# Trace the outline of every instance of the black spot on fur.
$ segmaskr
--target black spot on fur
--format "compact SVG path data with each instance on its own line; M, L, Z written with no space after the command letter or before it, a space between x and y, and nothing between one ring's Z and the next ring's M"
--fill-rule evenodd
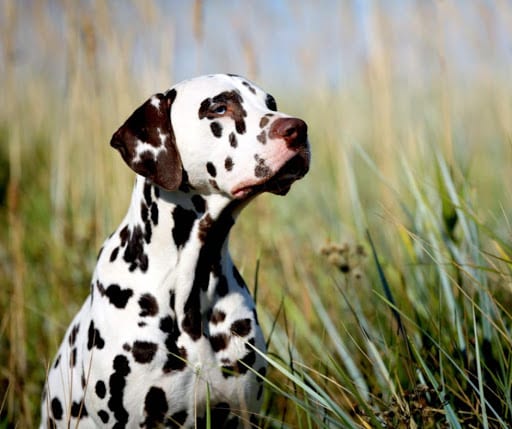
M125 240L127 243L123 258L126 262L130 264L129 269L130 271L134 271L138 267L142 272L146 272L148 268L148 258L144 251L144 240L145 238L142 229L140 225L136 225L133 229L132 233L129 235L129 239ZM147 233L146 236L147 239Z
M54 363L53 368L57 368L59 365L61 357L60 353L56 358Z
M266 133L264 130L256 137L259 142L263 144L266 144Z
M230 337L223 333L222 333L211 336L210 337L210 344L214 352L218 352L218 351L226 349L229 343Z
M196 211L199 213L204 213L206 209L206 202L204 198L199 195L194 195L191 199L192 202Z
M87 346L88 350L91 350L93 346L98 347L96 348L101 349L103 348L105 343L103 338L101 336L99 330L95 329L94 323L91 319L88 330L88 341Z
M165 423L167 428L168 427L172 429L177 429L181 428L184 424L188 416L187 410L183 410L175 413L168 418Z
M234 165L233 161L231 157L227 157L225 160L224 164L225 168L227 171L231 171Z
M156 343L149 342L143 341L135 341L132 348L132 353L135 360L139 363L144 363L142 364L148 363L152 361L156 353L158 347Z
M145 397L144 410L146 416L145 420L141 426L148 428L154 428L159 427L164 421L165 416L168 410L168 405L165 393L161 388L152 386L149 390Z
M88 413L86 408L82 401L78 402L73 401L71 407L71 415L72 417L81 419L88 416Z
M181 333L178 326L176 319L170 316L161 319L160 324L160 330L168 335L167 336L165 343L167 350L167 360L164 365L163 370L165 374L175 370L178 371L184 369L186 365L186 359L187 355L186 350L182 347L178 348L176 342Z
M221 367L221 371L224 378L226 379L230 377L238 375L237 374L237 372L234 366L230 365L224 365Z
M152 228L151 224L149 220L147 220L144 225L144 238L145 242L149 244L151 242L152 232Z
M257 163L254 170L254 175L259 178L263 178L271 176L272 172L272 171L268 165L266 164L264 159L259 157L258 155L255 155L255 159Z
M210 319L209 319L211 323L215 325L224 321L226 317L226 315L222 310L216 309L211 313Z
M178 205L174 209L172 214L174 222L174 225L172 230L173 240L177 247L182 247L189 239L190 233L194 222L197 218L196 213L192 210L188 210Z
M263 384L260 384L257 392L256 399L259 401L261 399L263 392Z
M226 296L229 290L228 287L228 283L226 278L224 275L220 275L216 288L216 293L221 297Z
M138 303L141 309L139 316L143 317L150 316L154 316L158 313L159 307L156 298L152 295L148 293L144 293L139 299Z
M68 337L69 345L72 346L75 344L78 332L79 332L79 324L75 324L77 325L74 325Z
M169 306L174 312L175 306L175 294L174 290L170 290L169 295L170 293L169 302Z
M71 368L75 367L76 363L77 350L76 347L73 347L71 351L69 363L70 367Z
M220 138L222 135L222 129L223 129L221 124L217 122L213 122L210 124L210 128L212 133L215 137Z
M273 96L269 94L267 94L266 98L265 103L268 109L272 111L277 111L277 105L275 100Z
M265 377L267 373L267 368L265 367L263 367L259 369L258 372L263 379Z
M151 192L152 188L152 185L147 181L145 181L143 188L143 190L144 200L147 206L150 206L152 202Z
M97 413L103 424L104 422L104 424L108 423L109 419L109 414L104 410L99 410L98 413Z
M238 369L239 373L242 374L246 373L248 371L248 367L252 367L256 359L256 354L255 350L250 347L246 344L246 349L249 350L247 354L241 359L239 360ZM254 338L248 341L253 347L255 343Z
M242 84L248 88L251 93L256 94L256 92L255 88L246 81L242 81Z
M210 413L211 423L211 428L223 428L230 413L230 408L229 404L225 402L222 402L217 404L212 408Z
M222 374L224 378L228 378L232 376L236 376L241 374L245 374L248 370L254 363L256 359L256 353L250 346L246 344L245 347L248 351L244 357L240 359L234 364L226 364L221 367ZM254 346L255 342L253 338L247 342L253 346Z
M228 206L221 214L217 220L214 222L208 214L200 221L200 238L204 245L200 249L196 265L191 290L183 309L185 315L182 322L181 327L194 341L200 338L203 332L202 325L200 298L201 290L206 290L208 286L210 273L213 266L219 264L221 248L234 222L232 215L232 207ZM233 201L232 205L235 206L237 203Z
M106 395L106 388L105 384L102 380L98 380L96 383L95 388L96 395L101 399L104 399Z
M110 262L114 262L116 259L118 255L119 249L119 247L115 247L112 252L110 256Z
M105 291L105 295L108 297L111 304L120 309L125 308L129 299L130 299L133 294L133 290L129 289L122 289L119 285L115 284L111 284Z
M51 402L51 408L54 419L59 420L61 419L63 415L63 411L62 406L60 400L56 397L54 397Z
M219 190L219 187L217 183L214 179L209 179L209 182L212 187L216 190Z
M103 246L102 246L99 251L97 255L97 256L96 260L98 261L104 249Z
M207 161L206 168L208 172L212 177L216 177L217 171L216 173L216 169L213 163Z
M119 234L119 236L121 240L121 245L123 248L126 244L130 236L130 231L128 225L126 225L126 226L122 228Z
M143 222L147 222L149 219L149 211L148 206L144 203L146 202L141 202L141 218Z
M190 183L188 179L188 175L187 171L183 168L182 171L182 179L181 183L179 187L179 190L185 193L188 193L191 189L195 189L194 188Z
M240 319L233 322L230 328L230 331L234 334L243 337L247 336L251 331L251 321L250 317L245 319Z
M237 138L235 133L231 132L229 135L229 139L230 145L234 148L236 148L238 145Z
M109 379L109 386L110 398L108 402L108 406L118 423L117 427L124 427L128 421L129 415L123 404L124 391L126 384L126 376L131 372L128 360L124 355L118 355L114 358L113 365L114 370Z
M159 217L159 213L157 204L154 201L151 205L150 212L151 210L151 220L155 226L158 224Z
M96 280L96 285L99 292L101 296L105 296L106 291L102 283L98 280Z

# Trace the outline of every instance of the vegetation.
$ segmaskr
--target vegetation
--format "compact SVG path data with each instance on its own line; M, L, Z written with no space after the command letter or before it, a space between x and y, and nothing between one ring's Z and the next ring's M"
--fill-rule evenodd
M284 198L261 195L242 215L232 235L232 253L256 296L260 317L270 347L262 427L399 428L506 428L512 426L512 229L509 216L512 205L512 87L509 80L486 66L468 76L457 76L453 59L446 58L434 32L421 36L423 53L436 52L439 67L418 77L421 85L410 84L393 64L398 52L386 44L369 57L357 80L333 90L320 85L292 94L273 90L271 82L257 81L276 95L280 109L307 119L314 156L311 173ZM172 83L164 68L172 59L172 51L158 54L161 67L133 68L128 54L136 42L112 31L112 13L98 1L93 15L72 8L70 2L54 2L70 25L65 43L52 31L45 2L35 3L29 37L53 48L49 55L66 62L58 77L20 68L13 34L26 30L23 3L3 2L2 6L0 138L0 371L0 427L35 427L38 421L39 399L47 368L67 326L86 295L98 248L122 217L128 205L133 176L107 143L112 132L146 95L163 87L154 87L154 82ZM393 36L389 15L380 10L377 28L385 42ZM451 7L438 13L469 35L451 1ZM161 19L156 5L151 9L136 9L144 22ZM488 53L478 40L462 47L485 57ZM499 1L499 14L505 19L512 16L511 6ZM201 20L202 3L196 1L193 19ZM418 1L416 6L421 23L428 19ZM478 14L486 9L476 1L471 10ZM500 37L510 40L512 24ZM246 58L254 60L249 39ZM202 27L196 21L196 36L199 40Z

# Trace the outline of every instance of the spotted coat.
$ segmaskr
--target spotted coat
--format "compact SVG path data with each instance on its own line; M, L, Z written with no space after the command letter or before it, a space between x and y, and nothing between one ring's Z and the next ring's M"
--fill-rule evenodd
M306 174L310 159L306 123L277 111L275 100L246 79L231 75L209 75L182 82L164 93L155 94L138 108L114 134L110 143L137 175L130 205L126 216L101 249L90 286L90 294L70 325L49 371L43 394L41 427L119 428L204 427L208 415L214 428L242 428L256 423L263 391L262 380L266 373L265 361L257 351L264 352L265 346L254 303L246 285L231 258L228 248L229 233L241 209L255 196L264 191L284 195L294 181Z

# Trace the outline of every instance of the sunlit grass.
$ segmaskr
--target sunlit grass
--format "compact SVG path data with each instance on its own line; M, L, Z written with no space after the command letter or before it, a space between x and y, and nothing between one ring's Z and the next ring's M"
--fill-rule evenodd
M509 427L512 420L511 372L512 228L510 223L512 180L512 88L509 81L478 74L470 83L440 74L418 88L397 79L389 59L395 53L383 51L384 59L371 61L359 80L336 90L312 88L296 94L282 93L270 83L260 82L277 97L280 109L307 120L313 151L312 170L285 198L262 195L242 214L232 234L232 253L247 282L256 290L260 319L269 343L269 371L262 415L263 427L315 428L432 427ZM105 44L114 56L104 64L83 64L95 57L94 46L78 35L93 31L85 19L66 47L70 53L66 88L58 90L43 75L18 81L15 62L6 64L2 92L10 102L0 104L0 224L0 328L0 427L34 427L38 419L40 394L48 362L54 355L65 329L85 297L98 250L103 240L118 224L128 204L134 176L107 144L115 128L146 96L173 83L161 70L143 69L143 77L131 74L127 55L134 41L109 34L107 13L99 25ZM168 51L159 58L166 65L173 56ZM38 34L50 42L42 24ZM158 19L150 10L142 19Z

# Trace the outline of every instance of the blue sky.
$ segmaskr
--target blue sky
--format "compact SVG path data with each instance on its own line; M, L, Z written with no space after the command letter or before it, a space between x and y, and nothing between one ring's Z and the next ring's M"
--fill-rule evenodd
M87 0L68 2L76 16L62 9L62 2L55 0L44 2L22 0L17 3L17 22L15 36L15 57L21 76L37 71L59 78L66 68L66 40L76 26L76 21L86 17L94 28L98 50L98 63L107 63L112 53L106 39L133 40L131 55L135 74L139 66L168 68L170 79L176 81L200 74L215 72L233 72L286 87L333 87L349 85L363 77L368 66L380 53L384 53L393 78L421 83L437 76L445 66L455 76L470 78L484 74L510 75L512 62L512 1L462 0L385 0L317 0L305 1L283 0L204 0L202 10L201 40L197 38L194 29L194 2L181 0L140 1L112 0L107 2ZM50 41L41 39L39 32L42 27L49 28L56 34ZM0 25L5 28L10 18L0 8ZM162 63L162 52L169 54L169 61ZM108 15L108 29L103 25ZM41 16L47 21L41 24Z

